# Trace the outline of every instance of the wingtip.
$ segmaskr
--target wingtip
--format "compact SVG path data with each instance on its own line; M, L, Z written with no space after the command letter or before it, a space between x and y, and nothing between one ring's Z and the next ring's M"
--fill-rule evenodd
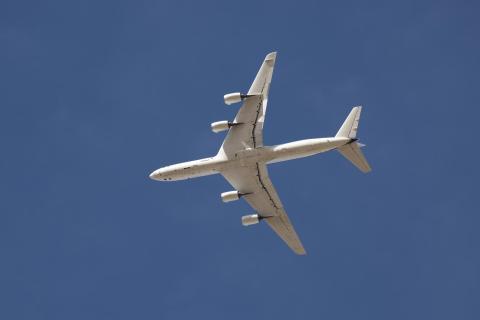
M275 60L276 58L277 52L275 51L273 52L272 52L266 55L268 56L265 57L265 61Z
M361 105L357 105L357 106L352 107L352 110L360 110L361 112L362 106Z
M299 247L292 248L294 252L298 255L307 255L307 253L303 246Z

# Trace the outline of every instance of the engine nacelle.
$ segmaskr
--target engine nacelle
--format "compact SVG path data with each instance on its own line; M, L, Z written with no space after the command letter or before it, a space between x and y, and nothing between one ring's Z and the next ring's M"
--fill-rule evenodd
M216 133L228 130L233 124L228 121L224 120L226 121L220 121L211 123L211 128L214 133Z
M226 192L221 193L221 197L222 201L226 203L227 202L235 201L239 199L243 194L242 194L235 190L236 191L232 191Z
M240 102L246 98L247 96L248 95L244 95L239 92L234 92L236 93L232 93L224 95L224 100L225 104L229 105Z
M253 214L249 215L246 215L242 217L242 225L245 226L249 226L254 224L258 224L262 218L257 214Z

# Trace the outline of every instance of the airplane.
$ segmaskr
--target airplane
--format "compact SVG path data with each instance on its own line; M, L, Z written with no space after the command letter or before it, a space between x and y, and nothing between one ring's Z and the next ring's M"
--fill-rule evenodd
M238 200L242 198L246 200L256 213L243 216L240 220L245 227L265 221L288 246L297 254L302 255L307 254L268 175L267 164L305 157L336 149L362 172L367 173L371 168L360 149L363 145L358 142L357 133L362 106L357 106L353 108L334 137L308 139L271 146L265 146L263 142L263 130L270 86L276 58L276 52L270 52L265 58L250 88L246 94L238 92L224 95L224 102L228 105L243 102L234 120L213 122L211 126L212 131L216 133L228 130L226 137L217 154L212 157L171 165L155 170L150 174L150 178L159 181L174 181L215 174L220 174L233 186L234 190L221 193L222 202L228 202Z

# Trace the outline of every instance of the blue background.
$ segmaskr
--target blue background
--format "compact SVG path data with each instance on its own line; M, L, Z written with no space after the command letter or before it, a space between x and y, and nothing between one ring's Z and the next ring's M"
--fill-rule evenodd
M477 1L21 1L0 2L0 319L393 319L480 319L480 222L478 206L479 156L478 148L480 47L479 5ZM164 165L215 155L225 135L210 133L210 122L233 118L239 105L224 107L222 94L248 89L266 53L278 51L264 133L266 145L335 134L353 105L364 105L359 134L374 171L365 176L335 152L269 166L270 175L309 255L297 257L263 224L244 229L239 217L252 211L244 201L223 205L218 194L232 189L221 176L164 184L147 179L150 172Z

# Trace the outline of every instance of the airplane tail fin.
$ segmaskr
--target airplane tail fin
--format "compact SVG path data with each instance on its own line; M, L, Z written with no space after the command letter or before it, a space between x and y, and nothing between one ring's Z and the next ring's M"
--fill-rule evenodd
M356 138L362 107L358 106L353 108L336 135L336 137L350 138L352 140L345 145L341 146L337 150L361 171L365 173L370 172L371 168L363 154L360 148L365 146L357 142L359 140Z

